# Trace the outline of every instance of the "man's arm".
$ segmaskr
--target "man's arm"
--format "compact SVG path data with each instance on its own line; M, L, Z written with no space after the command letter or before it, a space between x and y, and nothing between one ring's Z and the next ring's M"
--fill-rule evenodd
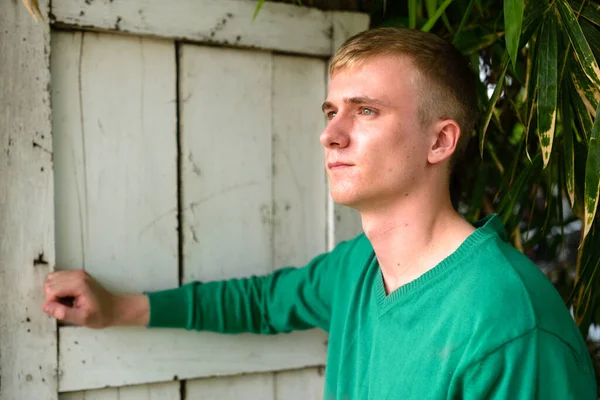
M108 292L84 271L61 271L48 275L45 286L46 300L43 309L46 313L60 320L92 328L129 325L156 327L169 327L229 333L250 332L267 334L316 327L328 330L335 285L337 281L337 258L345 245L341 245L331 253L320 255L303 268L283 268L270 275L211 282L193 282L179 288L146 294L133 294L119 295ZM73 298L73 305L66 305L63 298Z
M448 398L458 398L467 400L484 399L494 400L507 399L537 399L552 400L575 399L579 400L596 399L596 386L595 375L586 347L577 345L572 346L553 334L535 327L533 330L486 354L457 373L451 384Z

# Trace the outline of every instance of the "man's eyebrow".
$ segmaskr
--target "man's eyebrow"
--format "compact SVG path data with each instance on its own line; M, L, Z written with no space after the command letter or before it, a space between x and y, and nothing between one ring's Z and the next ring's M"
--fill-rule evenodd
M358 96L352 97L344 98L344 102L350 104L362 104L382 106L386 106L390 105L387 102L365 96ZM335 108L332 102L326 101L322 105L322 110L324 111L327 109Z

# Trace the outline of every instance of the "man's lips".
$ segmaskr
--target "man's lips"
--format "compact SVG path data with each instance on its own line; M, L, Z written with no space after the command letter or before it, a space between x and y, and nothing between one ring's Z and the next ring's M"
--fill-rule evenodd
M353 166L354 165L349 163L343 162L338 162L340 161L336 162L329 162L327 165L328 169L333 170L340 169Z

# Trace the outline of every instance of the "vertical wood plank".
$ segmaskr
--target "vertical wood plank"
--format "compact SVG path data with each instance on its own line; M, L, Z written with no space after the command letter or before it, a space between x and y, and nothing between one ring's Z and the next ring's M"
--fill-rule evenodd
M317 255L327 250L327 187L323 148L318 138L325 124L320 108L326 92L325 84L327 63L321 60L294 56L274 56L273 67L273 103L274 211L274 268L289 265L301 266ZM276 398L282 400L323 398L323 378L316 367L304 370L279 372L275 373Z
M55 154L56 228L57 267L61 269L76 269L83 268L109 289L120 292L154 290L175 287L178 283L177 205L176 76L174 42L92 33L54 32L52 39L53 55L52 59ZM119 399L128 396L141 399L166 398L160 394L166 389L178 394L179 383L174 382L160 387L149 385L133 388L93 390L83 393L85 399Z
M318 368L311 368L300 370L283 371L277 373L277 380L275 394L275 400L322 400L324 397L324 369L320 367Z
M180 400L179 383L168 382L166 383L161 383L141 385L129 386L122 387L63 393L59 395L59 400L149 400Z
M212 400L216 399L225 400L253 399L268 400L274 400L273 374L269 373L264 373L260 374L252 374L223 378L212 378L191 380L187 382L187 398L197 400Z
M212 48L186 45L182 47L180 65L182 156L182 190L184 210L184 281L202 280L207 281L269 273L272 269L272 207L271 92L271 54L262 52ZM231 398L264 398L264 392L272 394L272 374L262 374L260 379L245 377L229 377L187 382L187 397L194 399Z
M182 181L184 240L184 281L201 280L206 281L246 275L268 273L271 269L271 205L272 201L271 162L271 58L269 53L184 45L181 52L180 71L181 87Z
M328 206L329 233L328 248L333 249L339 242L351 239L362 232L362 224L359 213L355 210L345 206L334 203L330 196ZM331 12L333 32L332 49L332 57L337 50L347 39L356 34L369 28L369 16L365 14L352 13L348 12Z
M48 0L40 0L39 4L46 21L35 23L20 2L4 1L0 4L0 252L0 292L2 299L0 310L0 399L57 399L57 342L55 322L45 316L41 310L43 299L43 283L45 276L55 266L54 235L52 149L49 54L50 50L50 31L48 23Z
M325 78L326 62L319 59L290 56L274 56L273 71L273 139L274 175L273 181L274 195L274 268L289 265L301 266L320 253L326 251L327 203L327 186L323 147L320 143L319 136L325 125L320 107L325 95Z
M176 286L178 281L177 218L175 75L174 43L155 40L85 32L80 40L77 33L57 32L53 41L56 51L53 57L54 108L56 117L54 122L56 169L57 263L60 269L84 268L108 287L120 291L152 290Z

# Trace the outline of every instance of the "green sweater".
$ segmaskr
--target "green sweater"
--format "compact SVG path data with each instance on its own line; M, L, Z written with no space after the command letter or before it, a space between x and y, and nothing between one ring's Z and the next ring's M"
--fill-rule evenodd
M338 400L431 399L595 399L596 385L592 364L582 337L560 297L548 280L533 263L507 243L503 226L496 215L476 223L477 230L449 257L419 278L386 295L381 273L371 244L364 235L340 244L330 253L318 256L303 268L285 268L266 276L205 283L194 282L180 288L150 294L150 327L172 327L228 333L249 332L268 334L318 327L330 333L325 384L325 398Z

